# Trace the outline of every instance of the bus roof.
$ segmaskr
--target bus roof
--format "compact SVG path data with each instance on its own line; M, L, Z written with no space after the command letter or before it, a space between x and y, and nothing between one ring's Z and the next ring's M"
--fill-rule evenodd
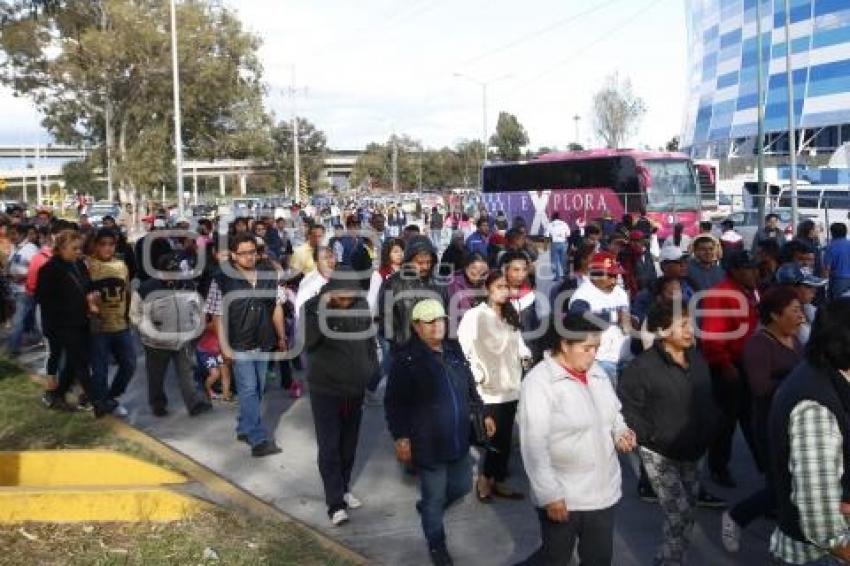
M678 159L687 160L691 158L685 153L673 152L647 151L629 149L613 149L603 148L582 151L564 152L554 152L545 154L538 157L535 161L570 161L628 156L643 160L664 159Z

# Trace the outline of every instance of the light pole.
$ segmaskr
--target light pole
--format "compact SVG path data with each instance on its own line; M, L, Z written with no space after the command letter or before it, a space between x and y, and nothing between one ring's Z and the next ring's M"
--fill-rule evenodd
M457 78L462 78L472 82L482 88L482 144L483 146L482 165L487 163L487 149L489 144L487 138L488 132L487 115L488 117L487 102L487 90L489 85L499 81L511 78L514 74L509 74L488 80L489 81L482 81L478 79L462 73L456 72L452 75ZM483 184L483 169L479 177L481 186Z
M764 74L762 24L762 0L756 0L756 17L757 49L758 53L757 60L757 125L758 129L757 138L757 151L758 209L758 222L760 227L764 227L766 207L764 175L764 144L765 140L764 121L764 89L763 80Z
M785 0L785 30L786 52L786 64L788 91L788 137L789 141L790 173L792 219L792 225L796 231L798 223L797 173L795 108L792 61L791 34L790 33L791 19L790 14L790 0Z
M573 118L575 125L575 141L576 147L580 146L580 126L581 116L576 114Z
M179 75L176 18L176 11L175 0L170 0L171 32L172 54L173 87L174 109L174 126L175 162L177 178L177 195L178 217L184 216L183 195L183 179L182 175L183 163L182 144Z

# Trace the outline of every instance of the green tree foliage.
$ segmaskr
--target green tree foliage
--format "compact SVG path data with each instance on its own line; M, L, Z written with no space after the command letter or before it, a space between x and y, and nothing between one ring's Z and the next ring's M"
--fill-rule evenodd
M302 178L306 178L311 189L318 187L320 175L324 166L324 161L327 155L327 139L326 134L305 118L298 118L298 128L300 171ZM283 121L273 128L271 134L273 145L271 160L275 168L276 183L280 186L292 187L294 180L294 154L292 125L291 121Z
M497 154L500 159L504 161L514 161L519 159L522 155L522 148L530 142L526 131L515 116L506 112L500 112L497 123L496 132L490 139L490 145L497 147Z
M124 187L154 187L173 178L173 112L169 2L162 0L21 0L3 3L0 42L0 80L18 94L32 99L44 117L43 124L60 143L83 144L104 148L108 137L112 139L114 177ZM271 145L269 123L262 106L261 66L257 56L260 39L244 31L238 17L226 8L214 7L201 0L179 2L177 12L183 136L187 158L270 156ZM110 117L110 137L106 132L107 113Z
M635 132L646 111L646 105L643 99L633 93L631 82L628 78L621 80L617 73L608 77L600 90L595 94L593 102L594 112L594 125L597 136L603 141L608 148L620 148Z
M371 143L357 160L351 182L353 186L365 186L378 189L390 189L392 185L392 173L393 145L397 147L397 162L399 186L401 191L416 190L420 185L425 189L464 187L476 186L483 157L483 144L478 140L459 142L454 148L426 149L408 136L393 136L385 144Z
M62 172L65 183L65 189L69 194L79 192L92 193L99 196L100 191L96 190L102 183L98 183L94 160L90 158L91 159L70 161L63 164L62 168Z

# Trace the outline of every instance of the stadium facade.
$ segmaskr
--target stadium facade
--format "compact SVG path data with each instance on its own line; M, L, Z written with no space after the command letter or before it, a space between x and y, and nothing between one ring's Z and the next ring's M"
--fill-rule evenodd
M756 150L757 122L758 51L757 46L757 0L685 0L689 48L689 89L681 139L682 147L689 148L695 157L750 155ZM830 152L850 141L850 0L790 0L792 62L798 153L811 154ZM786 62L785 0L761 0L764 73L766 152L788 154L788 96Z

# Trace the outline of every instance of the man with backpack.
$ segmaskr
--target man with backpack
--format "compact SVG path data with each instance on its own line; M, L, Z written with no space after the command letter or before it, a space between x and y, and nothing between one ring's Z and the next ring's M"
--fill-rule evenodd
M144 281L132 295L129 319L138 330L144 348L148 383L149 403L154 415L158 417L168 416L167 399L164 390L164 380L169 364L173 363L179 382L182 397L190 416L197 416L213 408L196 385L194 377L194 341L205 328L202 309L203 301L191 284L173 278L180 275L180 267L173 254L167 254L159 257L154 266L161 272ZM171 275L168 280L163 279L162 275Z

